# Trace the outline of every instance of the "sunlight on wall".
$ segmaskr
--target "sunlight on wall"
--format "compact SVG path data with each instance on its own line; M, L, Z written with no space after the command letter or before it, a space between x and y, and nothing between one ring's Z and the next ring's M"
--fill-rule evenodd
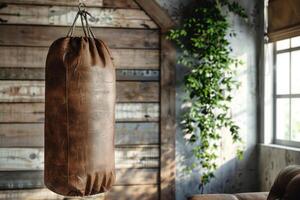
M240 128L240 135L244 143L239 145L245 148L245 144L247 144L247 122L248 118L247 108L248 104L253 102L246 102L248 101L247 97L247 93L249 89L248 72L248 66L249 68L247 54L245 53L236 57L244 64L237 67L237 79L240 83L240 87L235 91L233 93L233 98L232 102L230 106L231 108L231 112L230 114L235 122ZM220 166L228 161L236 158L237 144L233 144L230 134L228 130L223 130L227 132L222 135L221 148L220 152L220 156L218 164Z
M273 61L273 45L274 44L270 43L266 45L265 46L265 53L266 57L265 62L265 67L264 78L265 80L264 89L264 134L265 132L264 139L264 144L268 144L272 143L273 135L273 124L272 126L273 118Z

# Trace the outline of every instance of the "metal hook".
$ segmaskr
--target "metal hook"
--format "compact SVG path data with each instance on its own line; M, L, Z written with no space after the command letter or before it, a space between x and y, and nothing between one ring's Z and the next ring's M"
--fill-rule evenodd
M78 7L79 11L85 11L86 6L85 3L84 3L81 1L79 1Z
M78 2L79 4L84 3L85 0L78 0Z

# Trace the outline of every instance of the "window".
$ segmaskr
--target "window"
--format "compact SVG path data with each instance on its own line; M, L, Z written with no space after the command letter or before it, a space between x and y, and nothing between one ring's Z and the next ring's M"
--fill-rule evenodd
M275 143L287 145L300 146L300 36L292 38L283 40L276 42L274 51L275 55L274 57L275 61L274 80L274 114Z

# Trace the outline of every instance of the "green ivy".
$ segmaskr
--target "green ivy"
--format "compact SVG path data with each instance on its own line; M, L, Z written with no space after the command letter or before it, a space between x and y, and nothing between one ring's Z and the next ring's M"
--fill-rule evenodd
M229 32L230 25L226 15L231 12L245 19L247 18L245 11L238 3L225 0L198 0L193 6L188 15L184 19L181 27L171 30L167 38L174 41L181 51L181 54L178 59L178 63L189 68L189 73L185 74L184 85L187 97L184 101L188 108L184 113L182 122L184 137L192 146L192 152L196 160L191 166L187 167L188 172L201 165L201 187L207 184L214 176L214 172L217 167L216 159L218 155L217 152L220 142L222 133L229 132L235 144L242 142L239 132L239 128L235 123L230 115L230 103L233 97L232 92L239 87L239 82L235 80L236 72L236 67L242 63L230 55L232 50L227 36L235 36L235 32ZM243 156L243 150L238 144L237 157L241 160Z

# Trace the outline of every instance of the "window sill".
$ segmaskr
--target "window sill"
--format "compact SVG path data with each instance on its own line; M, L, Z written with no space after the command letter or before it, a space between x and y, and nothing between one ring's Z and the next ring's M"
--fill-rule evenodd
M300 148L287 146L276 144L258 144L263 147L273 148L285 150L299 152L300 154Z

